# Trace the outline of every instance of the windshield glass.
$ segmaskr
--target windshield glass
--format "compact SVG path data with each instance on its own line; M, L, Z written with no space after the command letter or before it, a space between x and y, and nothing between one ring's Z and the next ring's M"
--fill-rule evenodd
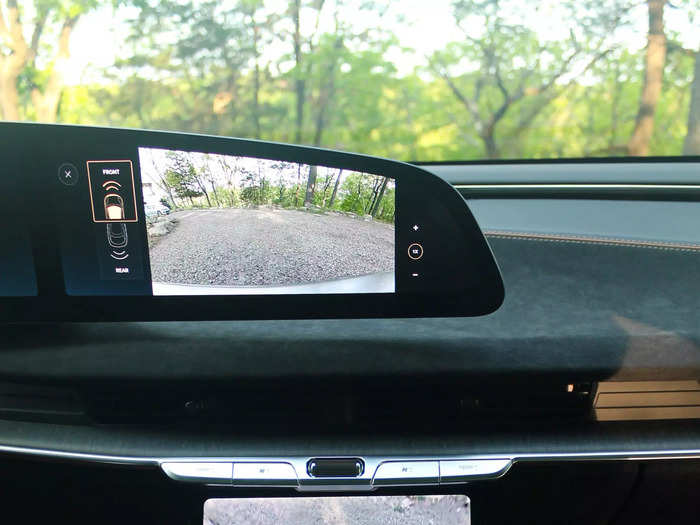
M53 122L188 131L314 145L415 161L591 157L700 155L700 33L697 0L610 0L541 1L537 0L423 0L392 2L385 0L195 0L109 0L0 0L0 115L4 120Z

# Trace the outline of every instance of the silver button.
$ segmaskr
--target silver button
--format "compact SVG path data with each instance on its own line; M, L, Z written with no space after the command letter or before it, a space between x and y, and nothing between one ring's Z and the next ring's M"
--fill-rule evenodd
M489 459L485 460L444 460L440 461L440 483L452 483L463 482L472 477L492 477L499 474L508 468L511 462L509 459Z
M233 464L229 462L166 462L161 464L161 467L170 478L180 481L185 481L205 483L227 484L231 483L233 468Z
M291 464L278 462L277 463L257 462L253 463L235 463L233 467L233 481L235 485L252 486L297 486L298 482L296 472Z
M408 485L437 484L439 481L439 466L438 461L407 461L405 462L387 462L380 464L376 471L373 481L373 485Z

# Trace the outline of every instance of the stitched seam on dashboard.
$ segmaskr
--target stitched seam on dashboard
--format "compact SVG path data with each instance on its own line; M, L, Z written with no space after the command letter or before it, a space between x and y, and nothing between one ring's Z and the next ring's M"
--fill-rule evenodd
M692 253L696 253L700 252L700 245L686 244L677 244L661 242L641 241L634 241L623 239L599 237L601 238L571 235L573 236L568 236L546 235L515 232L489 231L483 233L488 237L492 237L515 240L526 240L557 243L599 245L618 247L642 248L666 251L676 251Z

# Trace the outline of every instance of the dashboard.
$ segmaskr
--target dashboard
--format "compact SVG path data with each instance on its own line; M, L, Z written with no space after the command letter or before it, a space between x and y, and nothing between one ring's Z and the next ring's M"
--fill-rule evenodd
M39 490L48 507L37 515L71 513L67 502L76 486L84 492L85 519L201 523L205 501L227 498L469 495L474 523L505 523L533 511L541 522L642 523L651 516L676 523L692 522L698 508L693 494L700 470L700 279L698 219L698 162L644 162L427 165L420 167L445 184L475 221L502 278L504 296L474 317L439 315L451 294L432 295L426 315L394 315L383 302L380 315L333 315L322 301L335 294L274 294L270 301L313 296L315 318L285 312L245 317L234 301L228 320L147 321L120 313L119 290L130 290L137 299L189 300L183 295L155 297L153 271L143 197L144 160L135 147L126 155L53 156L46 166L54 189L75 193L63 213L53 204L13 246L27 248L6 288L71 301L89 279L101 286L99 315L70 323L60 318L5 324L0 356L0 449L4 468L3 494L24 504ZM124 199L123 222L96 222L110 215L106 187L92 187L92 168L134 175L135 209ZM112 243L142 248L144 279L105 279L121 262L100 266L100 249L108 259ZM421 222L409 220L409 237L394 236L393 272L409 261L410 227ZM64 256L72 242L92 263L73 275ZM56 176L63 161L80 171L81 189L64 185ZM74 236L35 226L72 213L65 226ZM457 264L440 278L458 278L463 272ZM34 286L21 283L21 272L38 277ZM126 224L126 235L111 231L109 224ZM393 290L375 296L401 295L398 278ZM171 151L203 151L177 143ZM403 178L393 171L398 200ZM225 301L244 300L227 294Z

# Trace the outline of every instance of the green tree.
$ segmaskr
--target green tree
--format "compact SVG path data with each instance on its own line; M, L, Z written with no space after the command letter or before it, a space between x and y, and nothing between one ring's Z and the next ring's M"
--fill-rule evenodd
M64 87L66 68L70 59L70 42L75 26L83 15L98 6L98 0L37 0L19 3L15 0L0 1L0 109L2 118L6 120L32 119L47 122L54 122L57 117L60 99Z
M260 138L266 109L264 83L270 75L262 61L262 51L272 38L271 27L274 17L263 9L263 2L258 0L239 0L223 3L211 0L200 2L184 3L173 0L134 0L133 5L139 9L131 21L130 54L118 62L114 75L128 74L127 83L143 99L160 99L168 105L168 111L151 111L146 107L142 120L148 119L156 122L158 127L188 129L220 134L247 136ZM141 102L131 93L126 93L124 103ZM144 76L155 80L154 84L143 80ZM139 111L134 103L132 113Z
M175 193L178 198L189 200L190 205L194 206L194 198L202 195L196 176L196 170L187 153L183 152L167 152L168 167L165 173L164 181Z
M456 0L454 4L455 17L464 34L464 41L453 43L430 57L430 68L444 81L470 118L465 121L483 144L483 155L489 158L512 157L513 144L528 130L547 106L568 87L574 85L576 76L588 71L594 64L609 53L606 36L600 36L599 27L590 32L587 26L578 31L571 28L568 39L561 41L546 40L531 28L512 20L517 18L517 3L498 0ZM609 17L608 22L614 28L619 17ZM479 32L472 31L475 24L483 29Z
M694 69L693 80L691 86L691 97L688 114L687 133L684 142L683 154L688 155L700 155L700 49L694 53Z
M655 112L661 93L667 48L664 24L664 9L667 0L647 0L649 24L647 39L643 84L639 102L639 106L636 118L635 127L628 143L628 151L630 155L639 156L648 155L651 138L653 133Z

